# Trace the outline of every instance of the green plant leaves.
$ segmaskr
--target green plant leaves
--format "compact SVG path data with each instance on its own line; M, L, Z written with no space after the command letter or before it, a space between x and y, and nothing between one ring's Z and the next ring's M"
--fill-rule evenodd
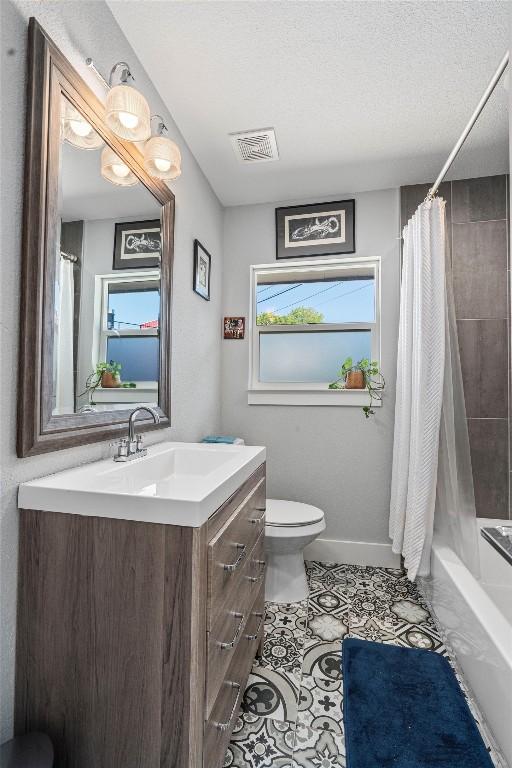
M385 380L381 372L377 361L371 361L365 357L354 364L352 357L347 357L342 364L342 366L338 373L339 379L327 385L329 389L343 389L347 375L352 371L361 371L364 375L365 385L369 395L370 401L369 405L361 407L366 419L375 414L372 406L374 401L381 401L382 397L381 393L385 387Z

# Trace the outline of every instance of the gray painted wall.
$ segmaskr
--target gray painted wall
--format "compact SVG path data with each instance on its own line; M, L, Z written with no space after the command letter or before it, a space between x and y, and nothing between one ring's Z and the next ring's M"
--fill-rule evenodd
M148 98L153 112L161 113L169 129L169 134L181 147L183 158L183 176L171 186L176 196L176 221L173 326L173 428L154 435L147 442L168 438L195 440L207 432L215 432L220 427L220 327L222 256L222 208L175 125L103 0L74 2L1 1L2 66L2 133L0 262L2 270L0 281L1 328L0 403L1 464L0 573L0 743L11 735L14 670L17 528L17 486L22 481L101 458L107 454L107 446L99 444L21 460L16 458L15 447L21 217L22 213L26 51L27 24L29 16L34 15L91 87L102 97L102 88L84 64L85 57L92 56L101 71L108 72L115 61L127 60L133 68L138 87ZM194 237L198 237L213 256L211 302L206 302L192 292L192 250Z
M399 192L395 189L356 194L356 256L381 256L382 262L382 367L387 383L383 408L376 409L376 416L367 421L358 407L247 406L247 396L249 341L223 341L222 368L222 427L227 433L243 436L248 443L265 445L267 449L268 496L316 504L325 511L327 528L323 538L387 543L393 432L394 396L399 299ZM225 225L223 303L224 315L249 316L249 265L275 261L274 204L227 208L225 214ZM335 199L354 197L340 194Z

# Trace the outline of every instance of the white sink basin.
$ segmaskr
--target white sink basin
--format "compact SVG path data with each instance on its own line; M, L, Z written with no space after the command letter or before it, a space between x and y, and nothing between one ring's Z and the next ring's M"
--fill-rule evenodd
M161 443L149 448L147 456L124 463L116 463L111 459L100 461L21 484L19 488L18 504L20 508L188 526L200 526L228 499L265 459L265 449L261 447L183 443Z

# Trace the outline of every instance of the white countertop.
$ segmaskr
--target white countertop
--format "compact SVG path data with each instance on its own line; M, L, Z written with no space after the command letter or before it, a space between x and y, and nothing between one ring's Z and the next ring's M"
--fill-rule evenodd
M21 484L18 493L18 506L23 509L37 510L165 524L199 527L212 515L265 460L266 450L262 447L215 444L167 442L149 446L147 456L123 463L114 462L112 458L67 470Z

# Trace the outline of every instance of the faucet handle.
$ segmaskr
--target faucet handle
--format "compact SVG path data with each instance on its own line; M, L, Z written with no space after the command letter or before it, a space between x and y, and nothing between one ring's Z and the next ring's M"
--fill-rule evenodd
M118 447L118 456L123 457L128 455L128 442L127 438L124 437L119 440Z
M111 448L116 448L116 449L123 445L127 444L127 438L123 437L118 440L113 442L108 443L108 447Z
M136 448L137 452L142 451L144 448L144 439L142 434L138 434L136 440Z
M123 437L119 441L109 444L109 447L117 449L114 457L114 461L124 461L128 456L128 442L127 438Z

